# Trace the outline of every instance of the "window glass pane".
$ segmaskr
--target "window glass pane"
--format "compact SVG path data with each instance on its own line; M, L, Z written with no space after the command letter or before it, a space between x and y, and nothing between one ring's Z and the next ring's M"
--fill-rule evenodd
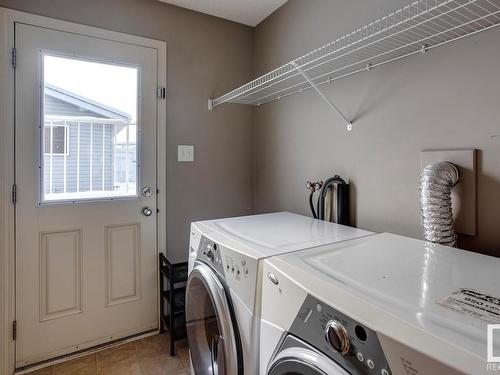
M43 58L44 72L44 126L41 133L42 159L42 198L44 202L68 200L73 201L79 200L137 196L138 156L137 138L138 130L137 118L138 72L137 68L50 55L46 54Z
M66 145L67 141L66 134L66 126L60 126L51 124L53 125L46 126L44 132L44 153L62 154L66 153Z
M63 126L55 126L57 127L53 127L52 142L52 153L57 154L64 154L65 152L65 145L66 141L65 136L65 127Z

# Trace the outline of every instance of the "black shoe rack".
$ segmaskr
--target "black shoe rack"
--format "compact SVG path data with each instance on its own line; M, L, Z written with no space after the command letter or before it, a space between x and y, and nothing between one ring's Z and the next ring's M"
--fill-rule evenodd
M164 255L160 253L159 258L160 282L160 296L161 302L160 311L161 317L160 332L164 333L166 328L170 334L170 352L171 356L175 356L175 342L186 338L185 307L185 300L186 284L188 272L188 263L186 262L171 264Z

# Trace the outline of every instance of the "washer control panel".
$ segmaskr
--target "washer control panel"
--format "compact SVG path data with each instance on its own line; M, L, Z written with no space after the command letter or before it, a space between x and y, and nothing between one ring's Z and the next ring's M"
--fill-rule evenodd
M306 341L323 352L347 370L350 374L361 375L391 375L390 369L375 331L367 327L312 296L308 294L291 327L290 333Z

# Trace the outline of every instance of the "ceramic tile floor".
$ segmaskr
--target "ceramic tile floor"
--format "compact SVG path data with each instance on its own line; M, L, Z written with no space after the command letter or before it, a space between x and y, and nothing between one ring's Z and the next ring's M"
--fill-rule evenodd
M29 373L29 375L190 375L187 342L183 341L176 343L177 352L177 356L171 357L169 351L169 338L168 334L163 334L145 338L137 341L128 343L47 368Z

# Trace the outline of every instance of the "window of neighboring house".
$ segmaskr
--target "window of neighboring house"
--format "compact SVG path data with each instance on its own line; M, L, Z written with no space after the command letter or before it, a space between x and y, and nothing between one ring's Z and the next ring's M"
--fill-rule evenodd
M44 129L44 154L61 155L68 155L68 126L64 125L46 125Z

